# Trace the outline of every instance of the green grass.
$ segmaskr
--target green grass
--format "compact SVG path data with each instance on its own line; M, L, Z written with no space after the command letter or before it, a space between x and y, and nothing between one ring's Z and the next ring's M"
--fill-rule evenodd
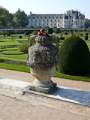
M27 54L15 55L6 55L0 54L0 58L13 60L20 61L26 61L27 59Z
M61 73L56 72L56 73L55 77L62 78L66 79L73 80L81 81L90 82L90 76L74 76Z
M10 39L9 40L7 39L2 39L2 42L0 42L0 46L7 46L10 45L8 46L13 45L19 45L18 41ZM4 41L4 42L3 43L3 41Z
M8 50L10 51L3 51L2 54L7 55L20 55L24 53L17 50L10 50L12 51Z
M0 68L5 69L18 71L23 72L30 72L30 67L29 67L25 65L20 65L12 64L0 63Z
M17 51L18 49L18 47L8 48L9 47L3 49L5 50L2 51Z
M27 59L27 54L21 53L18 48L19 48L20 43L24 42L26 41L27 43L28 37L24 36L23 37L21 40L19 37L19 35L15 35L12 37L4 37L6 38L2 37L0 39L0 59L10 60L15 61L24 61L24 63ZM29 67L25 65L9 64L4 63L0 63L0 68L4 69L15 70L15 71L28 72L30 71L30 68ZM59 78L63 78L73 80L85 81L90 82L90 76L76 76L68 75L56 72L56 75L55 76ZM89 36L89 40L86 41L87 44L90 50L90 34ZM71 35L69 33L68 35L64 35L65 39ZM62 40L60 44L64 43L63 42Z
M86 42L90 50L90 40L87 40Z
M21 40L18 36L18 35L14 36L13 38L11 37L4 37L6 38L2 37L0 40L0 58L13 60L22 61L26 61L27 59L27 55L22 52L19 51L19 47L22 42L24 41L25 42L26 40L26 43L28 38L24 36L23 37Z

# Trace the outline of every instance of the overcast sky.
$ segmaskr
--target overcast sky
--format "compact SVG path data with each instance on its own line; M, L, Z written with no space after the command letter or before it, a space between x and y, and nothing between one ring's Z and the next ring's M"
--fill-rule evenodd
M23 9L27 14L31 13L29 12L32 11L32 13L38 13L36 14L41 13L63 13L67 11L68 10L75 9L73 10L78 10L85 14L86 16L86 17L90 18L90 0L0 0L0 6L2 6L6 8L12 13L16 12L18 9L19 7L22 11Z

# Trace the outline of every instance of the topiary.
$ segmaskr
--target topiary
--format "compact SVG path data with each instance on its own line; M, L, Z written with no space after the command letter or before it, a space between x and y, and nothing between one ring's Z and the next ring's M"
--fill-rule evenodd
M85 33L84 39L87 40L88 40L88 33Z
M22 39L24 37L21 35L19 35L19 38Z
M53 29L54 28L48 28L48 34L52 34L54 32Z
M65 40L65 39L62 35L60 38L61 40Z
M28 42L24 42L20 44L22 45L19 46L19 50L24 53L28 53L28 45L29 47Z
M89 63L90 61L90 55L88 47L85 42L85 41L80 38L81 37L75 36L74 35L64 41L60 49L60 70L62 73L76 75L83 75L88 74L90 65Z

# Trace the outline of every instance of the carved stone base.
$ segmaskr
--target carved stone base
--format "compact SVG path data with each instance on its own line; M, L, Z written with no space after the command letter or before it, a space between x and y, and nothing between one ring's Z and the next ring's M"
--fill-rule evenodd
M28 85L28 90L31 90L39 92L47 93L51 93L55 91L56 89L56 83L54 83L51 79L51 78L54 74L55 70L55 66L50 69L45 70L37 69L32 69L31 74L33 77L33 81L30 85L29 87Z
M44 81L42 84L40 81L40 84L38 80L37 83L35 80L31 85L26 88L28 90L32 90L33 91L45 93L50 94L54 92L57 88L57 86L56 88L57 84L50 80L51 81Z

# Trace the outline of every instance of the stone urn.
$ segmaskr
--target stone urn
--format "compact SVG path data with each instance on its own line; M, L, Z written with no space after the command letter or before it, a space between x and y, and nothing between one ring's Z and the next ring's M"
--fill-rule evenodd
M31 68L31 73L34 79L30 86L30 90L33 90L39 92L48 93L52 93L56 88L56 83L54 83L51 79L52 76L54 75L57 61L57 54L58 50L57 49L53 44L52 38L43 30L41 30L37 33L39 34L35 37L35 44L33 44L33 45L29 47L28 52L28 64Z

